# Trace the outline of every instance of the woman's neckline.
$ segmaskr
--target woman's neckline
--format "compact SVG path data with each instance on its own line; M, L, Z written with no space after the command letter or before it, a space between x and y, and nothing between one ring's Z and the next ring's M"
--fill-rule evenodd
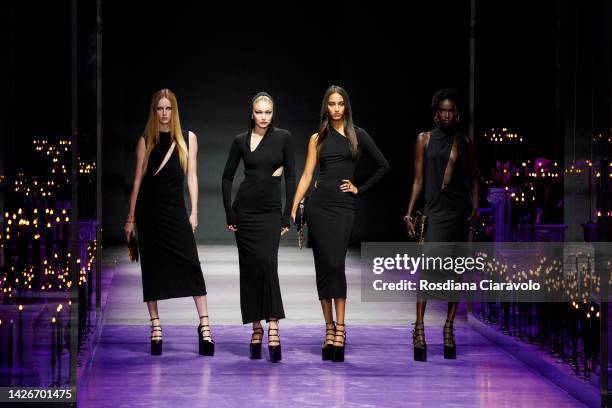
M337 130L337 129L330 125L330 128L339 135L344 138L347 139L346 135L343 134Z

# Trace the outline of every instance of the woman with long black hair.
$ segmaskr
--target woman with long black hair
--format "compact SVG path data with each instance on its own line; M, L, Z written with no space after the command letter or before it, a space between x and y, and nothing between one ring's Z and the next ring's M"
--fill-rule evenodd
M306 219L309 230L308 234L315 262L317 291L326 325L326 335L322 350L322 360L344 361L344 347L346 339L345 320L345 308L347 293L347 287L345 271L345 259L353 225L355 209L355 197L364 193L381 180L390 167L387 161L366 131L353 124L352 111L348 94L343 88L334 85L327 89L323 98L318 132L310 137L305 167L297 188L292 209L292 217L294 222L298 206L311 184L315 168L319 165L319 175L306 206ZM357 160L364 153L368 154L376 163L378 168L365 183L358 187L352 184ZM336 322L333 317L333 305L336 312Z
M124 228L126 239L129 241L137 226L144 300L147 304L152 324L151 333L151 355L162 355L162 335L157 300L193 296L200 320L197 328L200 354L210 356L214 355L214 343L211 336L207 309L206 288L198 256L194 235L198 221L197 139L193 132L184 132L181 127L176 96L168 89L162 89L154 94L151 101L147 125L137 144L134 182L130 198L130 208ZM192 212L187 216L183 194L186 175Z
M281 361L281 348L278 327L278 320L285 317L278 278L278 253L280 238L290 228L289 211L295 189L294 153L291 133L273 126L274 102L269 94L261 91L252 100L250 106L250 119L248 131L240 134L234 138L222 178L222 189L228 229L234 232L239 252L241 309L243 324L252 323L253 330L250 346L250 359L260 359L263 331L261 320L268 321L268 345L270 362ZM245 176L233 204L231 198L232 184L239 161L244 160ZM281 212L281 177L284 173L286 200L285 212Z
M433 94L432 107L436 128L418 135L415 146L414 177L411 196L407 213L404 217L409 235L414 237L416 228L413 216L416 204L424 185L426 225L424 242L464 242L468 240L470 223L477 210L478 202L478 177L474 145L471 139L460 133L458 127L460 120L457 94L454 89L443 88ZM415 361L426 361L427 355L424 327L424 319L426 300L421 297L417 301L415 327L413 331L414 357ZM452 359L456 358L456 346L453 325L458 303L449 300L446 320L443 330L444 358Z

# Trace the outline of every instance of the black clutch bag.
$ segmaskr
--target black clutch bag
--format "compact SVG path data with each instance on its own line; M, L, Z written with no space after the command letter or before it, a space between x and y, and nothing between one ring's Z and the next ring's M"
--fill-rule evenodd
M417 211L413 219L414 227L414 235L409 234L410 238L414 238L419 243L423 243L425 235L426 225L427 216L423 213ZM408 217L404 217L407 223L408 221Z
M305 241L304 234L304 228L306 225L306 214L305 209L306 207L307 197L304 197L300 202L297 209L295 219L295 224L297 228L298 236L298 248L302 249Z
M426 225L427 216L424 214L420 212L416 212L414 222L415 226L415 230L416 236L418 243L423 243L424 241Z
M131 262L138 262L139 260L139 256L138 243L136 238L134 234L133 233L127 243L128 252L128 256Z

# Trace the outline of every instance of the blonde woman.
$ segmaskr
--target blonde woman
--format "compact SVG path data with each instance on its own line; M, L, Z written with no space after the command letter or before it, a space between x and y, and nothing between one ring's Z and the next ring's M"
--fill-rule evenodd
M269 93L261 92L252 98L250 105L250 118L248 130L234 137L223 175L222 182L223 197L227 220L227 228L234 233L238 248L240 272L240 299L243 324L251 323L253 330L250 345L250 359L260 359L263 331L261 320L268 321L268 339L269 361L278 363L282 358L278 321L285 317L278 275L278 253L280 237L288 231L291 205L295 191L294 151L291 134L286 130L273 126L274 102ZM232 183L240 160L244 161L245 175L233 204L231 199ZM286 208L282 212L281 179L284 175Z
M198 256L194 235L198 222L197 140L195 133L181 130L176 96L167 88L154 93L150 106L148 121L144 133L139 139L136 152L136 164L133 187L130 198L130 208L124 228L126 239L130 238L137 226L144 297L151 319L151 355L162 355L162 335L157 300L193 296L200 320L197 328L200 354L211 356L215 353L208 318L205 284ZM191 215L187 216L183 193L183 187L186 175L191 205Z

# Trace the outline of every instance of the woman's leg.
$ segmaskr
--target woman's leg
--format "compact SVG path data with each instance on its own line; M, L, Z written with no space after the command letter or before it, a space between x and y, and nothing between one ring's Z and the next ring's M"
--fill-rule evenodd
M458 302L448 302L448 306L447 317L443 330L444 354L444 358L449 359L456 359L456 347L453 324L457 309Z
M424 317L426 306L426 301L422 300L417 300L416 307L416 319L415 326L412 333L413 337L414 359L416 361L426 361L426 349L427 349L426 345L424 327Z
M458 302L448 302L447 317L447 321L453 322L456 315L457 308L458 306Z
M151 319L159 319L158 306L157 301L150 301L146 302L147 306L150 316ZM159 320L157 323L160 324Z
M346 299L344 298L335 298L334 301L336 313L336 321L339 323L344 324Z
M416 308L416 323L424 323L424 316L427 302L422 300L421 301L417 301Z
M320 301L325 322L332 322L333 320L333 314L332 303L330 299L321 299Z
M157 305L157 301L147 301L147 307L150 315L151 327L151 355L162 355L162 332Z
M208 341L212 341L212 335L210 330L208 314L207 303L207 299L205 295L203 296L193 296L194 302L195 302L199 318L199 324L203 329L201 333L203 339Z

